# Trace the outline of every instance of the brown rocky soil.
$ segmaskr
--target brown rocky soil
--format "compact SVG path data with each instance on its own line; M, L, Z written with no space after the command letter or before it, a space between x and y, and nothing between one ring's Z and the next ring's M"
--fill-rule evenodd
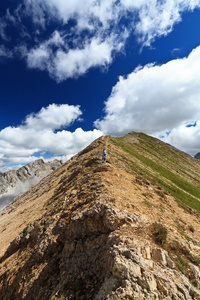
M1 212L0 219L0 254L1 258L0 275L0 299L4 300L21 299L85 299L114 299L200 299L200 272L199 268L200 258L200 244L199 213L192 209L186 210L180 207L174 197L161 187L134 170L130 156L114 144L109 137L102 137L96 141L48 176ZM109 153L106 164L102 162L101 152L105 144ZM156 236L155 225L158 231Z

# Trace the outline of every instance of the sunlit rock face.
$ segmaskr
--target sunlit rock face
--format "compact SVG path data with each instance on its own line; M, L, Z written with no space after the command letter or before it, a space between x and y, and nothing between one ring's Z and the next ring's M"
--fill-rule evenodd
M61 161L57 160L45 163L42 159L38 159L33 163L28 164L24 166L17 170L9 171L4 173L0 173L0 210L4 208L5 206L9 204L18 196L27 191L36 184L42 179L60 166L62 163Z

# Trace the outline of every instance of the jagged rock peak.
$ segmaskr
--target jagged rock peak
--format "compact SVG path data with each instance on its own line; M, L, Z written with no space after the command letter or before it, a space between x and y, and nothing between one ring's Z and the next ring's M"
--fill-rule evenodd
M36 175L36 176L41 172L45 170L54 170L59 166L63 163L62 162L58 160L54 160L46 163L41 159L39 159L34 162L26 165L17 170L9 171L5 172L0 174L0 181L2 180L4 183L4 185L7 180L8 184L10 181L11 185L17 178L22 181L26 179L26 177L28 177Z
M39 159L34 162L26 165L17 170L10 171L6 172L0 174L0 209L1 209L8 204L13 201L14 198L20 194L28 190L51 172L58 168L58 167L62 165L62 161L56 160L58 159L46 163L41 159Z

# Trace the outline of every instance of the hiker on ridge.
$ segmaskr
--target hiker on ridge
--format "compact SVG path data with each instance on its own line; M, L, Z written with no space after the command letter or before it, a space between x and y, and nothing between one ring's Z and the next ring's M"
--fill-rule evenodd
M106 148L104 148L103 151L103 158L104 162L106 162L107 152Z

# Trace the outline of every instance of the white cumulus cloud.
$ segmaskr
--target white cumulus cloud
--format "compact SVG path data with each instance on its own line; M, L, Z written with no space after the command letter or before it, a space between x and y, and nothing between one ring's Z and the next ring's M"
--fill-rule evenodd
M96 129L92 131L85 131L78 127L73 133L63 128L71 125L74 121L78 120L82 113L79 106L68 105L66 104L60 105L52 104L45 108L42 108L38 113L27 116L24 123L18 127L7 127L0 131L0 170L4 171L10 168L6 165L13 164L27 164L39 158L33 154L42 152L40 158L43 158L42 151L47 152L47 151L57 156L62 156L59 158L65 160L80 151L95 139L102 135L102 132Z
M163 141L170 144L183 151L193 156L196 154L200 152L200 119L199 121L193 123L193 124L195 123L196 124L192 126L188 126L188 123L182 124L175 128L169 133L171 134L165 134L162 138Z
M21 55L26 60L28 67L47 71L51 77L58 81L62 81L66 79L80 76L84 74L93 67L102 67L109 66L112 62L117 52L124 51L125 44L130 36L134 34L141 47L148 46L158 37L164 36L171 32L175 24L181 21L182 14L186 11L190 11L200 7L200 0L144 0L140 1L136 0L84 0L80 1L76 0L35 0L21 1L17 8L13 11L8 10L5 16L0 19L0 34L6 43L10 38L7 32L7 26L13 26L17 27L21 37L16 39L13 54ZM33 21L35 30L33 32L26 24L27 17Z
M103 41L99 38L95 38L90 41L88 41L80 47L75 49L59 48L53 53L51 49L52 44L47 41L41 45L37 48L33 49L29 52L27 51L26 53L28 65L31 68L36 68L42 70L47 70L52 78L55 78L58 82L62 81L67 78L77 77L86 73L90 68L95 67L107 67L112 61L112 52L115 51L123 46L118 40L116 36L112 36L109 40Z
M95 120L95 126L106 134L117 136L125 134L132 130L144 132L151 135L159 136L166 132L174 130L177 132L176 128L186 125L200 119L200 71L199 67L200 63L200 47L198 47L191 52L189 56L181 59L172 60L165 64L161 65L155 65L151 64L143 67L139 67L127 76L119 77L118 83L113 87L111 95L105 103L105 115L103 119ZM194 129L200 150L200 144L198 136L199 126ZM185 131L189 132L190 128L186 127ZM181 139L188 139L183 135ZM172 136L168 135L168 140ZM193 147L191 143L189 147Z
M82 113L79 106L75 106L66 104L60 105L55 104L51 104L46 108L42 108L38 113L27 116L25 122L25 128L28 128L36 130L47 130L51 129L52 130L59 129L63 126L68 126L70 125L82 115Z

